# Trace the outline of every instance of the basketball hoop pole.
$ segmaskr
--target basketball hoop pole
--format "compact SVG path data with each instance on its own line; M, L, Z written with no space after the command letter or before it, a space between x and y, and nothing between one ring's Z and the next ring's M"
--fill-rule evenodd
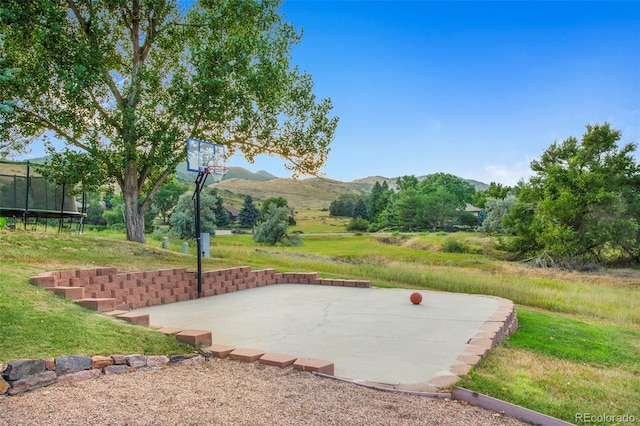
M208 174L205 172L199 172L195 181L196 187L193 198L195 205L194 207L195 211L195 234L197 249L197 290L198 298L202 297L202 251L201 228L200 205L200 193L205 184Z

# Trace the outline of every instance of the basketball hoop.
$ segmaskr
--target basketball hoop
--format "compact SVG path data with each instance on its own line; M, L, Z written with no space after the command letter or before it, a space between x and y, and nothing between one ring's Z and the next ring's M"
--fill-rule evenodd
M198 173L195 182L196 187L193 196L195 215L195 237L197 245L197 290L198 298L202 296L202 261L201 261L203 249L202 244L201 222L200 211L200 194L206 182L207 177L211 176L214 182L220 182L229 168L224 165L227 158L225 146L188 137L186 146L187 162L187 170Z
M211 176L215 182L220 182L228 170L228 167L219 165L211 165L205 168L205 173Z

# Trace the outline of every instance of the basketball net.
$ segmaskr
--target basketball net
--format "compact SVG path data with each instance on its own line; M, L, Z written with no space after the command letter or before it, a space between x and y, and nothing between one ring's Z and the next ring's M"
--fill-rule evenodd
M228 170L228 167L220 165L211 165L207 167L206 166L205 173L211 176L215 183L216 182L220 182Z

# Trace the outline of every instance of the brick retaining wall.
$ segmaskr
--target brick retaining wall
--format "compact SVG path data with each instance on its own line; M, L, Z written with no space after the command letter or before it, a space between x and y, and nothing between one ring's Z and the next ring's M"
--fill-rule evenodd
M66 270L43 273L30 279L33 284L44 287L58 295L76 300L86 308L101 311L128 310L188 300L197 298L197 273L188 271L184 268L139 272L118 273L117 268L96 268L94 269ZM319 278L318 273L277 273L275 269L253 270L247 266L202 272L202 297L213 296L241 290L269 285L289 283L360 287L370 287L370 281Z

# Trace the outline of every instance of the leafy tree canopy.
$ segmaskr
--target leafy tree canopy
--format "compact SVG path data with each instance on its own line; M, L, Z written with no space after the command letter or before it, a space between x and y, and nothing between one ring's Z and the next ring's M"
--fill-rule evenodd
M509 186L505 186L500 183L491 182L486 190L480 190L476 191L472 204L477 207L482 208L486 208L485 204L489 198L498 199L505 199L508 194L513 194L513 189Z
M529 253L547 249L557 257L566 261L605 260L608 255L623 252L640 262L640 166L632 154L638 146L632 142L618 148L621 132L613 129L606 123L602 125L589 125L581 140L571 137L560 143L553 143L539 159L532 162L531 167L535 174L520 192L517 204L511 209L504 222L516 235L515 248L522 253Z
M274 204L272 204L263 216L261 221L256 226L253 233L253 237L254 241L262 243L267 243L271 245L275 245L279 243L287 245L301 245L302 241L299 235L290 235L287 233L289 213L288 207L279 207Z
M311 76L290 65L290 50L302 37L279 13L280 0L194 0L186 11L179 9L178 1L102 0L34 1L4 0L0 14L0 33L5 35L1 68L20 71L0 83L0 101L12 108L1 108L0 139L0 153L21 151L31 142L52 136L65 142L71 151L81 152L104 173L105 182L119 185L124 196L128 240L145 242L143 214L149 209L158 190L185 157L185 141L189 137L220 143L227 147L229 156L239 150L250 161L262 153L280 155L294 175L301 173L316 174L325 162L338 120L329 116L332 106L330 99L315 101ZM70 158L68 171L83 169ZM57 159L49 165L55 169Z
M472 203L475 192L475 188L470 184L464 180L451 174L443 173L435 173L427 176L419 183L417 187L422 193L431 194L441 191L451 194L454 207L460 209L464 209L467 203Z
M503 198L495 198L491 197L487 198L485 203L486 215L480 229L481 231L491 233L506 233L507 230L503 224L503 220L510 210L513 205L517 203L517 199L514 195L510 194Z
M284 207L289 208L287 200L283 197L279 196L280 197L270 197L264 200L263 201L261 205L261 213L264 215L268 212L271 206L273 205L277 207Z
M177 204L180 196L184 194L188 189L187 185L172 180L165 183L158 191L153 204L157 207L158 211L162 218L163 223L167 223L169 213Z
M406 190L417 187L419 182L418 178L414 175L407 175L399 177L398 176L396 183L397 186L400 191Z
M180 197L173 213L170 218L171 230L181 238L186 239L195 239L195 215L193 195L188 193L183 193ZM200 199L201 213L200 211L201 225L201 232L215 235L216 225L217 222L215 213L218 201L216 194L209 190L201 192Z

